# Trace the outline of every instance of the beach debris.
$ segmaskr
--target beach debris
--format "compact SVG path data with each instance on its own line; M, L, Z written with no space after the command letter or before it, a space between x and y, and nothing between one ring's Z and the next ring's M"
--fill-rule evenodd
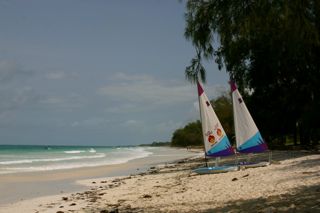
M62 200L67 201L68 199L68 197L62 197Z
M271 163L272 164L277 164L277 165L281 164L281 162L276 160L272 160Z
M92 184L96 184L95 180L94 182L93 180Z
M118 208L114 208L116 209L112 209L108 212L111 213L118 213L119 212Z
M238 179L237 178L233 178L232 181L237 181Z
M247 175L242 176L242 178L250 176L248 175L250 174L245 174Z
M291 209L295 209L296 207L296 206L293 202L290 206Z
M166 164L163 168L159 167L160 169L167 168L175 168L177 166L174 164Z
M105 210L101 210L100 213L109 213L109 211L104 209Z
M313 174L318 172L310 171L305 171L307 172L302 172L302 174Z
M120 204L118 203L109 203L111 204L106 204L109 206L113 208L114 209L120 206Z
M114 183L122 181L118 178L115 179L111 181Z
M92 200L91 198L89 202L91 202L92 203L97 201L97 198L92 198Z
M107 181L102 181L99 183L107 183Z
M148 194L146 194L141 197L145 198L152 198L152 196Z
M55 213L65 213L62 211L58 211Z
M128 200L124 199L118 199L117 203L118 201L118 203L122 203Z
M77 204L75 203L71 203L70 206L75 206Z

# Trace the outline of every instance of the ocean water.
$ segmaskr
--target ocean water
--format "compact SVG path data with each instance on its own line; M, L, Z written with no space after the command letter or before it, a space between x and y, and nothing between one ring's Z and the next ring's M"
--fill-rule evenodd
M146 157L152 154L152 148L144 147L95 147L91 146L86 147L82 146L46 146L12 145L0 145L0 175L3 174L40 171L46 171L64 169L69 169L85 167L90 167L125 163L131 160Z

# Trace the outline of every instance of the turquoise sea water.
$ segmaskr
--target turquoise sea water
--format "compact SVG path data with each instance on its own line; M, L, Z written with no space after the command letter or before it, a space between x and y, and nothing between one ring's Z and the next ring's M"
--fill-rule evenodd
M144 147L98 147L90 146L86 147L82 146L42 146L20 145L0 145L0 175L3 174L40 171L46 171L62 169L67 169L98 166L124 163L134 159L146 157L152 154L152 148Z

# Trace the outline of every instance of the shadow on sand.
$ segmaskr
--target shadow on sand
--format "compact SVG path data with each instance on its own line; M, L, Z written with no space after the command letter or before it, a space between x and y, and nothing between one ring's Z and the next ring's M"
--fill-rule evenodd
M229 203L223 207L220 207L206 210L201 212L205 213L228 212L232 213L257 212L269 213L280 212L308 212L312 213L316 212L320 212L320 185L313 185L315 186L302 187L298 188L291 193L264 198L260 198L249 200L238 200L232 203Z

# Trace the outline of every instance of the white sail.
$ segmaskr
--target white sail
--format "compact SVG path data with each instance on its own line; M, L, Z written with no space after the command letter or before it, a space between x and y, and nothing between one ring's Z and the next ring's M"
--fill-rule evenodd
M234 152L226 135L224 130L213 109L208 98L205 93L200 83L198 82L199 105L201 117L202 129L205 151L207 156L225 156L229 155L234 154Z
M235 83L231 82L232 97L233 105L233 109L235 129L236 140L237 148L239 152L259 152L267 150L267 146L263 139L244 102L241 95L236 87Z

